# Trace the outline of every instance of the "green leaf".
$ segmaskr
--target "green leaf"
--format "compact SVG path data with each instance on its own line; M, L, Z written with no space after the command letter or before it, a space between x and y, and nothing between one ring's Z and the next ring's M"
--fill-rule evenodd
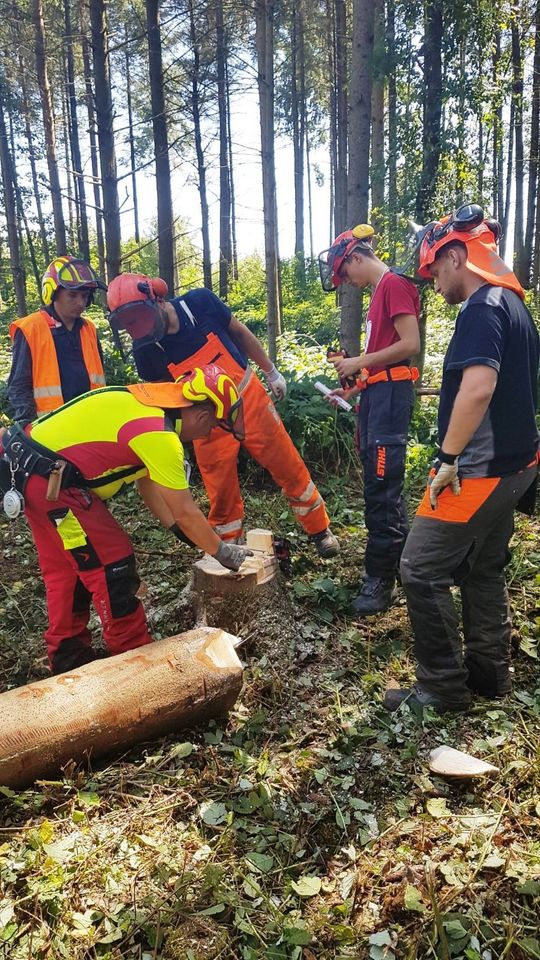
M99 806L101 801L99 796L96 792L78 791L78 799L79 803L85 806L90 807L95 806Z
M226 806L222 803L214 802L207 802L202 804L200 809L202 818L205 824L212 826L216 826L226 821L227 814Z
M190 742L183 742L174 746L171 752L171 756L180 759L190 756L194 749L194 745Z
M407 884L404 895L404 905L407 910L421 913L425 911L425 906L422 900L421 892L416 888L410 884Z
M251 898L255 899L262 896L263 892L259 884L251 874L244 879L243 885L243 889L247 896Z
M246 855L246 860L249 866L262 873L266 873L270 871L274 865L274 857L257 852L253 852Z
M426 808L430 815L436 819L451 816L451 812L447 806L446 798L436 797L438 798L430 798L426 804Z
M540 960L540 942L536 938L528 937L518 941L518 945L527 956L534 958L534 960Z
M309 944L312 939L311 933L303 927L297 926L292 927L285 927L283 933L283 940L290 945L299 946L303 946Z
M540 881L529 880L524 882L524 883L517 887L517 893L520 895L530 895L535 896L540 895Z
M306 898L316 896L320 891L322 882L320 877L316 876L303 875L296 881L291 881L291 886L298 896Z
M198 911L196 915L199 916L211 916L222 912L226 908L226 904L221 902L213 905L205 909Z
M467 931L459 920L455 919L450 921L443 921L444 928L447 935L450 939L458 940L468 936Z

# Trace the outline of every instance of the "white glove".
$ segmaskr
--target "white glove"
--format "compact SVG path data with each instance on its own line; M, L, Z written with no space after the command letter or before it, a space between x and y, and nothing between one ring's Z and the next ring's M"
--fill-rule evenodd
M253 556L253 551L246 547L221 541L218 550L213 556L223 566L236 572L240 568L246 557Z
M458 475L458 459L452 464L442 463L435 461L436 474L428 482L430 489L429 497L432 509L436 509L438 504L438 495L449 485L454 495L458 496L461 491Z
M263 371L272 392L272 393L277 400L281 400L286 397L287 389L287 385L285 380L274 365L269 371Z

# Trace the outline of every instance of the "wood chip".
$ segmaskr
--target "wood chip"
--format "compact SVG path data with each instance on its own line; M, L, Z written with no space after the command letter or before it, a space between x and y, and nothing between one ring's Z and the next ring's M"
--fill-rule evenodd
M471 755L448 746L441 746L430 751L429 769L434 773L443 776L461 778L472 778L485 776L491 773L497 773L499 768Z

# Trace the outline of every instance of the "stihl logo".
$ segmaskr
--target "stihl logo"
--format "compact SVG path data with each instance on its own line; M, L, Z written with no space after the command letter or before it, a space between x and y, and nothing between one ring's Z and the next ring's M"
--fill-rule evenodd
M386 456L386 448L381 446L377 448L377 456L376 473L377 477L383 478L385 476Z

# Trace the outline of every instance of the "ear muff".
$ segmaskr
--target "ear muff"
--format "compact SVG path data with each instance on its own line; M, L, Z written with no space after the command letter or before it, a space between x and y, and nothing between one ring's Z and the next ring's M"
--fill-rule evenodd
M493 234L495 239L495 242L498 243L502 237L502 227L500 223L496 220L492 218L486 218L484 222Z
M467 231L471 230L483 223L484 219L484 212L480 204L464 204L457 209L449 224L452 228L458 232Z

